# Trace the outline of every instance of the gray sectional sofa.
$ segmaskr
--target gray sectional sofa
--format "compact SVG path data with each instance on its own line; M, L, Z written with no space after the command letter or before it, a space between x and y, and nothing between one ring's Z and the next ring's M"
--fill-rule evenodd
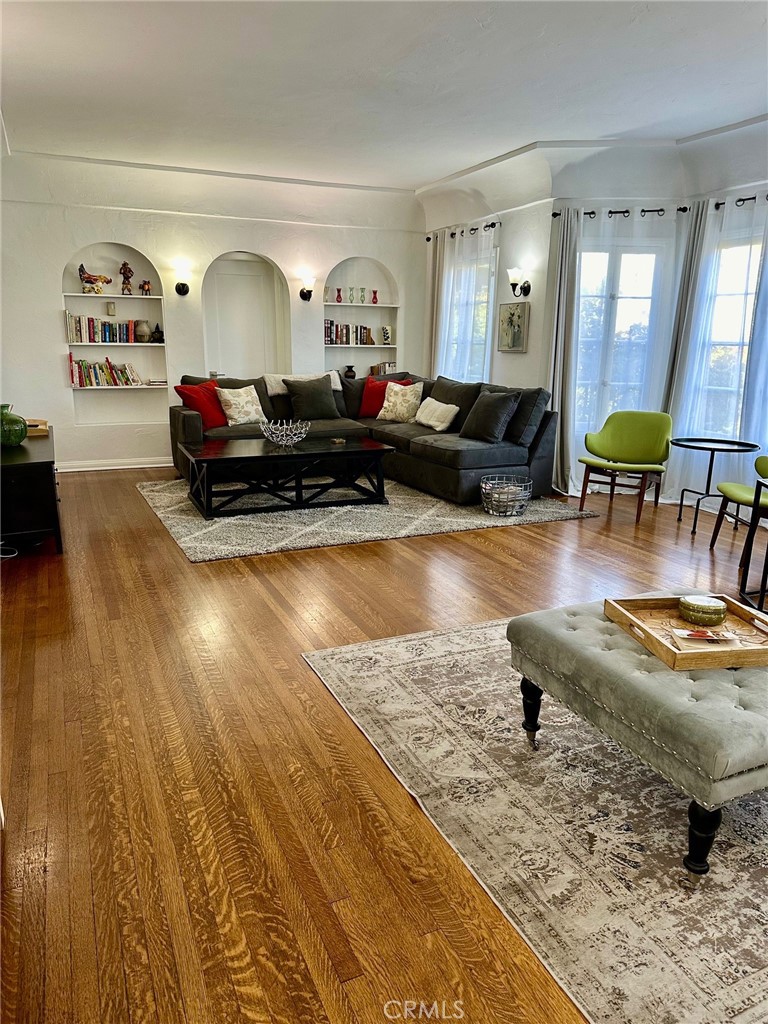
M551 492L557 413L546 409L551 395L544 388L519 389L479 383L467 385L439 377L438 395L450 394L459 411L448 432L440 433L416 423L397 423L359 416L365 378L349 381L342 377L342 391L333 392L339 418L312 421L308 437L346 437L369 436L396 449L383 458L386 477L461 505L480 503L480 479L487 474L510 473L533 479L533 496L547 495ZM492 443L459 436L460 430L481 391L520 392L520 401L501 441ZM263 437L257 424L219 427L203 432L200 414L180 405L170 407L170 426L173 461L179 473L189 480L189 464L178 444L199 445L206 439ZM288 395L268 395L263 377L251 379L219 378L219 386L231 389L254 385L268 419L293 419L291 400ZM437 381L401 372L375 379L423 381L423 399L431 396ZM181 384L200 384L209 379L185 375Z

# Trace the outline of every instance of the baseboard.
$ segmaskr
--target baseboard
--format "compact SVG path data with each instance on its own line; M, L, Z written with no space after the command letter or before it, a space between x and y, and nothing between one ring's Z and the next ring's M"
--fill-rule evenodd
M69 472L100 471L126 469L159 468L166 468L174 466L170 455L161 457L149 458L99 460L87 461L57 462L56 467L59 472Z

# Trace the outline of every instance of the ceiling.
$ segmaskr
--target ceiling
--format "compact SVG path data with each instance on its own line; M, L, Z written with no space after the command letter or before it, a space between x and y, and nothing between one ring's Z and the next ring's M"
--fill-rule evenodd
M763 115L768 109L768 6L762 2L332 2L283 2L258 2L12 2L3 4L2 111L10 150L273 177L412 190L531 143L552 140L653 139L674 140Z

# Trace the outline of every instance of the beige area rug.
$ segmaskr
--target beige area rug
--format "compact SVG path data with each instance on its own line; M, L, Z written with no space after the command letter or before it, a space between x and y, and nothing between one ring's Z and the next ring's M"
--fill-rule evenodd
M522 516L502 518L487 515L480 506L459 506L390 481L385 485L389 505L363 505L273 512L205 520L189 500L187 482L176 480L137 484L139 491L192 563L298 549L321 547L413 536L545 523L593 517L597 513L581 512L564 502L542 498L531 501Z
M712 871L695 892L682 888L688 799L601 733L546 696L542 708L541 751L531 752L523 734L518 674L510 668L504 620L446 631L426 633L304 654L305 659L370 740L504 912L583 1011L599 1024L763 1024L768 1020L768 794L755 794L729 805L710 860Z

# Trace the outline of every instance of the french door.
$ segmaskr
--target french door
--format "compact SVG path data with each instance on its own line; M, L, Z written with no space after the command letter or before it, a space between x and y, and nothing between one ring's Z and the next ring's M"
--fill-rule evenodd
M631 409L659 409L667 372L670 340L669 331L662 328L669 320L668 286L663 278L664 246L603 245L592 249L586 248L580 253L578 324L575 394L575 438L578 454L582 454L584 433L598 429L612 411Z

